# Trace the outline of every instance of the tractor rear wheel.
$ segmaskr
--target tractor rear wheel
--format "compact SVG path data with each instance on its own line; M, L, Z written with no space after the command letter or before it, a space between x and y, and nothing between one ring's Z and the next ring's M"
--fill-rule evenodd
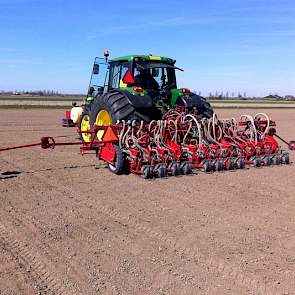
M214 112L211 105L210 104L205 98L196 94L193 93L185 96L180 96L176 102L177 105L182 105L186 107L190 110L195 109L202 118L209 118L213 117Z
M123 94L117 91L113 91L108 93L101 96L97 97L92 108L90 118L90 122L91 128L95 124L99 126L107 126L112 124L116 124L117 120L133 121L131 120L150 122L149 114L144 114L137 109L132 105L130 103L127 97Z
M202 102L202 107L200 108L198 108L198 112L204 117L206 118L210 118L213 117L214 112L212 107L210 103L205 100L202 100L203 104Z
M147 121L149 120L148 116L142 114L131 105L125 95L116 91L114 91L98 97L97 97L92 107L90 118L90 126L93 127L94 125L101 126L110 126L111 124L115 124L119 120L135 120L140 121L142 120ZM109 164L108 166L110 171L116 174L122 174L128 171L128 167L126 156L123 152L118 145L114 144L114 146L116 153L114 164ZM103 140L104 130L99 130L97 133L98 140Z

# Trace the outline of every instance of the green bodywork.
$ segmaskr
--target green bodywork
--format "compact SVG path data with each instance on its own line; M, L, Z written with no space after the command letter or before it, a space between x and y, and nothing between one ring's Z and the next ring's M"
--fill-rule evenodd
M153 62L157 63L158 62L162 64L166 64L173 67L176 61L171 58L162 56L144 55L127 55L115 58L108 61L107 62L109 66L109 71L111 71L112 67L121 63L129 63L129 68L133 70L134 63L141 62L141 63L148 62ZM168 107L174 107L177 103L178 98L185 95L181 89L174 88L167 91L168 96L168 100L165 102L161 102ZM127 86L120 87L135 96L138 96L143 98L149 95L148 91L144 89L142 92L134 91L133 87ZM86 103L91 105L94 97L89 93L86 99ZM110 89L106 89L104 86L104 93L110 91ZM112 85L110 80L108 85ZM140 86L139 84L135 86ZM176 79L175 82L176 84Z
M178 88L170 90L171 94L171 98L170 102L172 107L174 107L176 105L177 99L181 96L185 95L182 91L181 89L176 89Z
M147 91L143 89L143 91L139 93L140 92L135 92L133 89L133 87L124 87L124 90L126 90L133 95L138 95L143 96L148 95Z
M147 61L152 61L150 60L168 62L173 62L174 60L170 58L161 56L143 55L126 55L128 56L124 56L112 59L110 62L119 61L126 61L131 62L135 60L137 58L143 59Z
M144 55L126 55L128 56L123 56L116 58L112 59L111 62L133 62L139 59L147 61L158 61L171 64L176 62L172 59L171 58L162 56ZM170 103L173 108L176 104L179 97L185 95L182 91L183 90L179 89L175 88L175 89L170 90L171 96ZM131 93L133 95L139 95L138 93L134 91L132 87L125 87L124 89ZM140 93L140 96L148 95L147 91L143 89L143 91L144 92Z

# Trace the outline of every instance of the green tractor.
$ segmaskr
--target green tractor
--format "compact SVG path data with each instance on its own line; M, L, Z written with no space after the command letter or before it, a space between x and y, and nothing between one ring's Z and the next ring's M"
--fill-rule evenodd
M79 123L82 131L87 131L95 124L99 126L108 126L115 123L119 120L134 120L148 122L161 119L168 110L178 105L185 106L187 110L197 110L202 117L209 118L214 114L211 105L202 97L193 93L187 88L178 89L176 79L176 70L183 71L175 65L176 61L170 58L150 55L130 55L108 60L108 52L105 52L105 58L96 58L94 64L85 105L76 112L74 107L72 110L75 118L75 123ZM91 134L86 133L82 133L82 139L86 142L90 142ZM98 138L101 139L103 135L103 131L99 131Z

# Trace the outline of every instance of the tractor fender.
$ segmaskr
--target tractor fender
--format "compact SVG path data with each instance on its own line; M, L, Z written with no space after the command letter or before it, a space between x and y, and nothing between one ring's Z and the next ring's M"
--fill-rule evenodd
M213 116L213 110L209 102L203 97L192 93L193 94L179 96L177 100L177 104L182 105L183 105L189 109L191 109L196 108L197 110L203 117L210 118Z
M178 104L180 101L180 104L184 105L189 108L197 107L195 108L200 109L203 107L204 103L205 100L206 102L206 99L198 95L194 94L189 94L191 95L184 95L179 97L178 100Z
M120 89L116 89L115 91L120 93L124 95L127 99L130 104L136 108L152 108L153 106L153 102L151 97L147 95L143 96L134 95L127 91L128 90Z

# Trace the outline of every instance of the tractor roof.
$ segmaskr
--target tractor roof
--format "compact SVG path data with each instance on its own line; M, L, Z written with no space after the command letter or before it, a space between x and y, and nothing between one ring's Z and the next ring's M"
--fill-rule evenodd
M147 55L126 55L128 56L123 56L112 59L111 61L132 61L137 58L142 59L148 61L150 60L155 61L169 62L173 62L173 59L166 57L161 56Z

